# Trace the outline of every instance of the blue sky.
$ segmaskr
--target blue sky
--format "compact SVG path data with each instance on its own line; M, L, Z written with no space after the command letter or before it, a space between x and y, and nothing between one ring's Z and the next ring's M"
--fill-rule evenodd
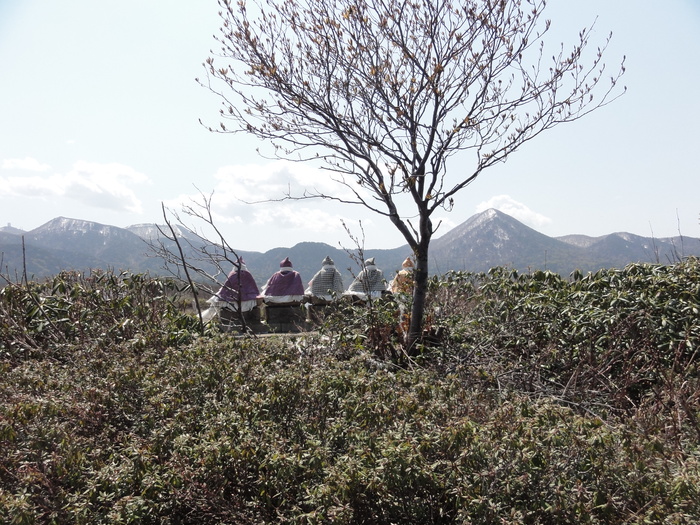
M359 232L358 221L362 221L367 247L397 247L405 242L389 222L359 208L319 202L249 205L240 201L279 196L287 188L313 184L334 191L310 166L268 162L256 155L257 143L248 137L210 134L197 121L217 122L218 99L196 83L219 26L216 1L114 0L0 0L0 223L30 230L60 215L120 226L161 221L161 202L176 210L199 192L214 193L214 213L231 246L244 250L261 250L309 240L353 247L340 221ZM553 236L578 233L596 236L618 231L661 237L678 234L700 237L700 176L697 157L700 150L700 3L696 0L551 0L545 15L554 22L550 43L574 42L579 29L597 20L594 41L602 43L611 30L614 36L605 60L613 70L626 54L628 93L616 102L575 123L561 126L527 144L504 164L485 173L457 197L454 211L442 215L437 237L485 208L496 207L542 232Z

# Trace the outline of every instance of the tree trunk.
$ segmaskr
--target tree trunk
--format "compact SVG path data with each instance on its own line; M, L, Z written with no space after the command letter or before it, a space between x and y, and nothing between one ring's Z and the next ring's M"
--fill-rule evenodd
M432 226L429 218L427 216L421 223L421 237L420 241L414 249L415 264L414 271L414 283L413 300L408 335L406 342L406 349L409 356L414 356L418 354L419 350L418 345L420 342L422 335L425 306L427 296L429 268L429 248L432 232Z
M414 290L408 336L406 343L407 352L410 356L414 356L418 354L418 345L421 339L424 313L427 293L428 278L427 257L427 249L424 253L416 253L416 264L414 270Z

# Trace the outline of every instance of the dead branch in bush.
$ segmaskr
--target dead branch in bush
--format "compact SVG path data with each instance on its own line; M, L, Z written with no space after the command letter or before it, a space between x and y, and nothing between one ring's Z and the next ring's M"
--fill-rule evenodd
M212 295L225 284L218 279L225 281L229 271L223 267L225 263L240 271L240 257L227 241L217 226L212 213L212 194L206 195L200 192L200 201L194 200L182 207L183 216L177 212L162 205L163 214L168 231L158 226L159 237L146 241L153 254L163 260L164 269L173 276L182 280L181 271L192 291L199 319L203 329L204 322L197 291L202 286ZM239 295L236 316L243 332L251 332L242 313ZM188 224L192 221L198 222L213 232L213 239L209 238L202 230ZM175 219L168 218L168 213ZM192 277L197 275L197 281Z
M185 274L191 291L193 295L194 302L198 316L200 329L200 333L204 333L204 326L201 308L199 304L197 289L193 282L189 272L187 261L175 230L168 218L164 204L162 202L162 209L163 217L171 233L172 239L176 244L180 258L181 265Z

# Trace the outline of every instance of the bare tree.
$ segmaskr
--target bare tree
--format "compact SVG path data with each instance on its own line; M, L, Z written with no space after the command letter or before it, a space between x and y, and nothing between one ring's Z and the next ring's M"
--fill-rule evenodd
M198 289L193 281L189 271L189 266L182 245L179 240L175 226L173 225L168 216L164 203L162 203L162 215L170 233L170 237L168 237L161 227L158 227L160 234L175 243L181 266L182 267L186 277L188 285L193 295L193 300L198 316L199 321L200 333L204 333L204 322L198 296ZM158 246L165 246L162 243Z
M211 295L227 285L228 268L233 267L239 279L237 290L230 290L237 301L233 306L242 332L251 332L244 317L241 306L240 282L241 258L228 243L216 225L212 212L211 202L214 194L206 195L200 192L199 197L182 206L182 215L162 204L162 210L165 226L158 226L158 236L147 241L152 254L163 261L163 268L173 276L186 282L192 293L195 307L200 323L200 330L204 331L204 318L199 302L199 290L203 289ZM207 234L195 226L193 222L210 230Z
M455 196L488 168L506 160L520 146L557 124L574 121L617 98L625 90L617 88L625 63L609 76L602 58L611 37L595 50L589 50L592 27L582 29L574 45L567 49L562 43L550 57L543 40L551 25L543 16L546 0L463 0L439 2L417 2L405 0L262 0L255 2L219 0L223 24L217 39L221 48L206 60L207 77L198 81L222 98L221 123L209 130L225 133L247 132L274 146L272 157L315 162L331 172L329 176L350 190L350 198L308 190L302 195L288 195L284 198L321 198L358 204L388 218L402 234L415 254L415 287L407 347L412 350L421 333L427 286L429 245L436 228L431 219L436 209L452 210Z

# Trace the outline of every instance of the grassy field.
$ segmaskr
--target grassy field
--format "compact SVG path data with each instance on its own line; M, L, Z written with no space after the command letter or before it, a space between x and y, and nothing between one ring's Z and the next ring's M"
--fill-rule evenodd
M60 275L46 282L6 286L0 293L0 523L170 523L174 524L255 523L471 523L475 524L700 523L700 396L697 349L700 342L700 262L691 259L672 265L640 265L567 278L545 272L522 275L500 267L486 274L450 273L432 282L425 344L419 357L411 360L401 350L402 319L392 298L361 308L343 306L330 313L317 332L301 336L233 337L212 327L201 332L196 319L182 311L188 297L171 282L134 274Z

